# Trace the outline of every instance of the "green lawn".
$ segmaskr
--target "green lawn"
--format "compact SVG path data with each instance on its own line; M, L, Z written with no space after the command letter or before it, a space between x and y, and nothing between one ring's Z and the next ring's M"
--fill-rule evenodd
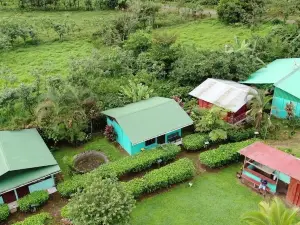
M217 173L205 173L196 177L191 188L187 187L187 184L183 184L169 191L144 200L138 203L132 215L133 225L139 225L143 224L148 225L156 224L171 225L221 225L237 225L241 224L240 220L240 216L245 212L257 209L257 205L262 199L258 194L241 185L235 176L241 165L236 165L228 168L224 169Z
M69 178L69 170L68 165L64 162L64 158L69 157L67 158L71 158L75 155L87 150L98 150L102 152L107 156L110 161L114 161L118 159L119 159L125 155L125 152L124 154L117 148L103 137L98 137L96 138L84 145L76 148L74 147L63 147L53 152L53 154L59 165L61 169L64 176L64 180Z
M234 43L234 36L240 37L241 40L249 38L253 34L265 35L269 31L271 30L271 26L263 25L253 32L248 28L244 26L228 26L220 22L216 19L204 19L204 20L187 23L160 29L155 32L162 32L173 33L178 36L178 43L182 44L193 45L200 48L207 49L224 49L225 44Z

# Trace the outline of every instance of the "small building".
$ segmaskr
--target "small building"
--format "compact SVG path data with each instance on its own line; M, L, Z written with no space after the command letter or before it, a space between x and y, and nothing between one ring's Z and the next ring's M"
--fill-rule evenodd
M290 58L286 59L278 59L267 65L267 66L260 69L251 75L250 75L249 79L241 83L247 84L260 85L269 85L274 86L274 92L272 104L271 114L279 118L287 118L287 113L285 109L287 104L293 103L294 107L294 112L296 116L300 116L300 91L299 87L300 79L300 58Z
M228 111L227 116L225 119L228 122L234 124L243 120L246 118L247 107L247 103L249 99L249 91L257 92L254 89L248 86L232 81L216 79L209 78L202 83L192 91L188 94L198 99L198 103L201 108L209 108L215 105L219 107L223 108Z
M182 127L183 128L193 124L193 122L186 112L181 108L177 102L172 99L158 97L154 97L149 99L127 105L123 107L107 110L101 113L107 116L107 124L113 126L114 129L117 135L117 142L131 155L138 153L143 149L150 149L160 144L171 143L181 144Z
M19 131L0 131L0 204L5 203L11 203L28 194L38 190L45 190L50 189L55 186L55 182L54 175L60 172L60 168L46 145L36 129L27 129Z
M285 195L288 202L297 206L300 206L300 160L297 158L291 155L260 142L256 142L239 151L241 155L245 156L244 165L243 167L242 178L244 181L252 183L255 187L259 186L261 179L267 180L267 191L274 194Z

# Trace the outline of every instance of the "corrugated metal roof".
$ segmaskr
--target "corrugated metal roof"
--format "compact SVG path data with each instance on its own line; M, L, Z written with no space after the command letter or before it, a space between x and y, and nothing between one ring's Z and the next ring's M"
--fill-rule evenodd
M267 65L267 66L260 69L254 73L250 75L249 79L245 81L244 81L240 83L255 84L273 84L278 82L285 77L297 69L300 65L300 58L288 58L284 59L278 59Z
M48 166L30 169L14 171L9 172L0 177L0 193L6 192L18 187L23 186L34 181L44 178L52 174L56 174L56 173L60 172L60 168L57 164L52 166Z
M300 90L299 86L300 82L300 68L297 69L290 74L278 82L274 84L274 86L281 89L298 98L300 98Z
M179 129L191 125L193 122L187 114L179 105L179 104L172 99L158 97L154 97L149 99L127 105L123 107L117 108L112 109L101 112L108 116L115 118L125 133L133 144L141 143L142 142L158 136L174 130Z
M32 168L42 167L46 166L57 165L57 163L46 145L36 129L26 129L19 131L0 131L0 176L1 176L10 171L22 170Z
M240 154L241 154L249 158L254 160L259 163L281 172L285 174L298 180L300 180L300 160L293 156L282 151L276 149L272 147L260 142L257 142L252 144L241 150L240 149Z
M242 106L246 104L249 99L248 95L250 91L256 92L256 90L248 86L232 81L216 79L209 78L189 93L190 95L221 107L231 111L232 112L237 112Z

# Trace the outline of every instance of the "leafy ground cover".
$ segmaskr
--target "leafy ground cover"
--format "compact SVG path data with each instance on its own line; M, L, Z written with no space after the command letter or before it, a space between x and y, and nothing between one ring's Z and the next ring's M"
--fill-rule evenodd
M271 30L271 26L267 25L263 25L259 27L253 32L248 28L244 26L228 26L220 22L216 19L204 19L204 20L187 23L168 27L157 30L157 32L162 32L173 33L178 36L178 43L183 44L194 45L197 47L205 49L217 49L224 48L225 44L229 44L234 42L234 37L236 36L240 38L241 40L249 38L253 34L257 34L262 35L267 34L267 32Z
M53 152L53 154L59 165L62 171L62 173L64 177L64 179L69 179L70 177L70 173L69 175L70 170L68 166L69 165L65 163L66 158L71 158L77 154L78 154L84 151L91 150L98 150L102 152L107 156L110 161L114 161L123 157L125 154L115 146L108 141L103 137L98 137L81 147L76 148L72 147L62 147L57 150Z
M170 191L145 199L137 204L137 208L133 211L132 220L133 225L146 224L183 225L181 224L222 225L242 224L239 219L243 213L257 209L257 205L262 199L259 195L251 191L246 187L241 185L234 175L240 168L240 164L236 164L220 171L216 173L210 173L206 172L195 178L191 189L186 183L176 187Z

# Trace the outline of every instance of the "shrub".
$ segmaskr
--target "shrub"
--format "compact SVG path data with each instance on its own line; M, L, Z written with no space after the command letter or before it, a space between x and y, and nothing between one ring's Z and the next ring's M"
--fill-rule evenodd
M256 141L255 139L251 139L246 141L240 142L221 145L216 149L200 153L200 156L199 156L201 163L211 168L216 168L221 167L225 165L231 164L231 163L239 161L240 157L240 155L238 151L247 146L255 142Z
M246 129L232 129L227 131L227 136L229 141L232 142L237 142L249 139L254 137L255 136L254 131L255 133L255 129L253 128L250 128Z
M155 149L148 151L142 152L136 155L132 156L128 156L116 161L105 164L87 174L81 175L76 176L71 179L64 182L58 184L57 188L59 192L62 196L67 197L85 188L86 179L90 176L96 175L96 176L105 178L115 176L119 177L128 173L133 172L139 172L149 168L156 164L160 159L162 164L174 159L175 159L176 155L181 151L180 147L172 144L167 144L169 145L160 146Z
M0 222L1 222L7 219L8 218L10 213L9 208L7 204L1 204L0 207Z
M116 132L114 131L114 127L109 125L106 125L104 133L104 135L108 140L113 142L114 141L116 140Z
M29 194L22 198L17 201L21 212L27 212L31 210L35 207L38 207L42 205L48 201L49 197L49 195L47 191L46 190L42 190L40 191L36 191L30 194Z
M65 206L61 208L61 217L68 219L70 218L70 211L67 204L66 206L65 204Z
M34 215L27 218L23 221L12 224L14 225L44 225L48 224L48 221L52 219L52 218L49 213L41 213Z
M173 163L158 169L156 169L148 173L141 178L136 178L128 182L124 183L126 189L130 191L135 197L137 197L145 193L151 193L159 189L168 187L173 184L179 183L192 178L195 174L195 168L192 161L186 158L183 158Z
M220 20L226 23L237 23L242 21L243 10L242 5L240 0L221 0L218 5L217 10L218 15Z
M93 177L95 178L88 181L89 185L83 192L73 197L68 205L70 220L71 218L72 223L77 224L93 225L96 224L110 225L123 224L128 224L130 219L130 215L135 205L135 201L133 197L129 191L124 188L124 186L115 179L109 179L99 180L99 177Z
M194 134L188 135L183 138L183 147L187 150L191 151L195 151L203 149L205 146L205 142L209 140L208 136L200 133L198 133Z

